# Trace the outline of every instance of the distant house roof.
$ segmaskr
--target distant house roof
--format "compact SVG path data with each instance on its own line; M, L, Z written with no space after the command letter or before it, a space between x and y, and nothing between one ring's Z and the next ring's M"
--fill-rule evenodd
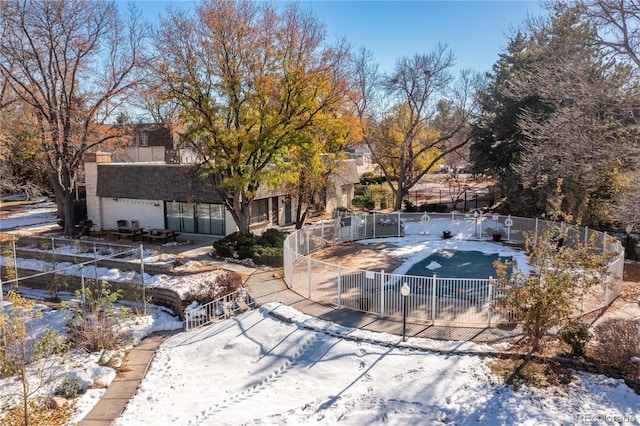
M135 163L98 164L98 181L95 195L102 197L153 200L210 203L220 203L221 199L216 194L212 180L199 175L194 167L185 165L143 164ZM270 190L265 187L258 191L257 199L286 194L280 189Z
M163 146L168 150L173 149L173 145L174 143L171 131L168 127L162 124L152 123L139 123L133 125L131 132L133 137L128 144L130 146Z

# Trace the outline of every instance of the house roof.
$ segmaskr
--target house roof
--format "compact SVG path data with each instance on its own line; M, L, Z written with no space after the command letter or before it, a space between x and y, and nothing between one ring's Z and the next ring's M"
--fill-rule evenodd
M222 199L216 194L212 180L199 175L194 167L185 165L145 164L133 163L98 164L97 195L101 197L152 200L210 203L220 203ZM278 195L286 195L282 189L269 190L261 187L256 198L260 199Z

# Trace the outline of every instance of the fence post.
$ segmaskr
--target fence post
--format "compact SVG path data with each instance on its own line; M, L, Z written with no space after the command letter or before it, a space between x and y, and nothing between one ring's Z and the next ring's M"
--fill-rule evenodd
M311 298L312 275L312 269L311 258L307 256L307 269L308 287L307 298Z
M51 237L51 247L52 251L53 267L53 281L55 284L56 280L56 272L57 268L56 261L55 245L55 241L54 237Z
M310 251L310 225L307 225L306 228L306 253L304 254L308 255Z
M351 242L354 240L353 235L354 227L355 219L354 221L354 216L351 216L350 220L351 219L349 227L350 240ZM366 232L366 221L365 223L365 234Z
M82 266L81 269L81 282L82 306L83 312L86 308L86 302L85 283L84 270L84 266Z
M16 236L12 234L12 249L13 253L14 271L15 276L14 279L17 280L19 279L18 270L17 260L16 249ZM20 281L16 281L17 284Z
M400 237L401 235L401 226L400 217L400 213L398 210L397 215L397 236Z
M94 259L94 265L95 277L96 295L99 297L103 296L102 295L100 290L100 294L97 293L97 290L102 288L99 284L98 277L98 268L97 249L95 241L93 245Z
M436 299L437 289L436 282L437 282L436 278L436 274L433 274L432 281L433 279L432 286L432 304L431 308L432 312L432 323L435 324L436 318Z
M140 247L140 268L142 292L143 306L143 311L145 316L147 314L146 303L145 283L144 276L145 272L144 271L144 252L143 245L141 242Z
M537 217L535 220L535 245L537 245L538 240L539 224L539 220Z
M341 295L342 291L341 274L341 266L339 263L337 266L337 285L338 301L337 299L338 308L342 308L342 304Z
M588 228L589 227L585 226L584 239L584 245L587 245L588 241Z
M380 276L381 277L380 290L380 316L384 316L384 298L385 278L385 273L383 269ZM375 222L374 224L374 230L375 228Z
M490 276L488 282L488 326L490 329L492 321L493 299L493 289L492 282L493 278L494 277Z
M377 213L373 212L373 237L375 240L376 236L376 214Z
M324 220L322 220L321 223L321 233L322 247L325 247L326 243L325 245L324 230Z
M603 232L603 256L606 256L606 244L608 235L607 232Z

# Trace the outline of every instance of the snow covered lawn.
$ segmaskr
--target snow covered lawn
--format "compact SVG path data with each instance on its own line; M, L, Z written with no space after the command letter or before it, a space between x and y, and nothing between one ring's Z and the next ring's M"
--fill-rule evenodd
M55 366L56 370L52 381L47 383L39 392L38 396L52 396L55 390L62 382L65 377L82 379L86 387L91 387L96 377L102 377L109 383L116 377L116 371L109 367L99 365L100 352L88 353L81 349L74 349L62 356L46 360L47 365ZM126 324L126 329L131 339L131 344L136 345L146 336L157 331L173 330L182 328L182 322L165 308L149 305L147 315L133 319ZM29 323L29 331L31 335L41 335L46 329L54 328L61 336L68 332L67 325L70 315L68 311L52 309L38 303L34 307L42 312L42 317ZM76 412L68 424L76 424L90 411L104 393L104 389L90 389L73 401ZM0 379L0 410L14 406L19 403L20 383L15 375L4 379ZM21 287L19 292L26 297L36 299L42 299L48 294L42 291ZM29 367L35 371L31 376L33 388L42 384L36 374L35 366ZM3 305L5 309L10 305L10 301L4 300ZM64 292L67 300L71 296Z
M165 424L192 425L253 424L257 425L344 424L354 425L375 424L405 425L410 424L477 424L500 425L527 424L572 424L591 419L586 423L637 424L640 420L640 398L622 382L602 376L575 373L575 380L566 388L533 389L525 387L516 392L490 376L487 361L480 357L436 354L432 352L392 346L384 343L398 342L398 336L363 332L318 320L278 304L267 304L262 308L216 324L172 337L161 346L147 375L137 393L115 425ZM271 309L293 322L280 321L268 313ZM411 346L420 345L420 339L408 339Z

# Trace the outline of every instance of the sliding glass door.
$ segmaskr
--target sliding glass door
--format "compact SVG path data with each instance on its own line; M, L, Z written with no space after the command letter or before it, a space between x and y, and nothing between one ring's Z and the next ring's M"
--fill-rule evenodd
M225 235L225 221L224 206L221 204L199 204L176 202L165 202L165 219L167 228L188 233L196 233L218 235Z

